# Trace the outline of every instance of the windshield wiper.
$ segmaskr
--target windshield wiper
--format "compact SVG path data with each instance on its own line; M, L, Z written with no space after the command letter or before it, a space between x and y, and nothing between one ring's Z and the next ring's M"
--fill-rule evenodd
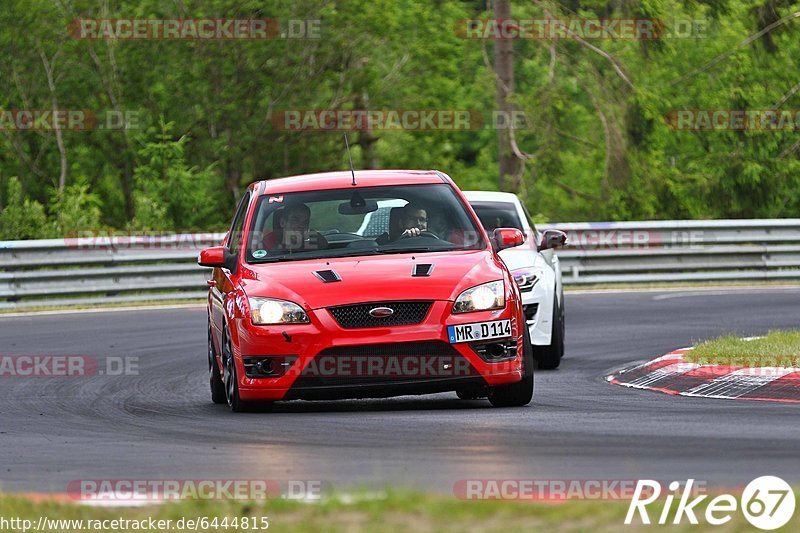
M449 251L453 249L452 247L441 247L419 246L417 247L386 248L380 248L376 250L377 253L384 254L414 253L424 252L439 251Z
M251 264L258 264L278 262L298 261L305 260L318 260L334 258L373 255L379 253L379 251L373 248L365 248L367 249L351 250L345 253L321 255L314 255L310 256L304 255L285 255L265 258L263 259L251 261Z

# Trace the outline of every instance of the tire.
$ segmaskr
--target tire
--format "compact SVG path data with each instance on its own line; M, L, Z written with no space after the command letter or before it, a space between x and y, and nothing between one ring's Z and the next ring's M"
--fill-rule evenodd
M466 400L474 400L487 397L487 393L484 388L466 388L457 390L456 389L456 394L459 399Z
M238 381L235 362L232 348L227 330L223 336L223 356L225 368L223 382L224 382L226 402L232 412L248 412L250 405L240 399Z
M566 322L565 319L565 302L562 287L560 303L559 309L560 308L561 336L561 341L562 345L561 352L561 358L563 358L566 354L564 347L566 338L565 335L566 332L565 327Z
M528 329L525 324L523 335L523 376L522 380L516 383L490 388L488 398L491 404L495 407L520 407L529 404L532 399L534 390L534 371L533 350Z
M225 388L217 361L211 330L211 327L209 323L208 336L208 360L211 396L213 404L227 404Z
M564 353L565 322L563 312L556 299L554 303L550 345L538 347L534 356L538 364L538 369L551 370L558 368Z

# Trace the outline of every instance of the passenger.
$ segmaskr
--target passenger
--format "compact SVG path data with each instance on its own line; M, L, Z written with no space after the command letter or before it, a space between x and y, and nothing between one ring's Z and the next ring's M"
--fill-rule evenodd
M272 216L278 217L278 229L266 234L263 239L263 246L269 250L279 249L291 251L306 249L317 249L326 247L327 243L322 235L314 231L309 231L311 211L307 205L300 203L288 205Z

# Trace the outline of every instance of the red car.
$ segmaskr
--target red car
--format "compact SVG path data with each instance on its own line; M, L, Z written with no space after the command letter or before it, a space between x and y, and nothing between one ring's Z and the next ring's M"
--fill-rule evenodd
M498 228L489 236L451 177L437 171L387 171L327 172L252 183L242 198L223 245L201 251L198 264L213 268L208 301L208 359L213 402L227 403L234 412L280 400L366 398L456 391L461 398L487 398L494 406L521 406L529 403L533 393L533 363L531 343L516 282L496 252L525 242L519 229Z

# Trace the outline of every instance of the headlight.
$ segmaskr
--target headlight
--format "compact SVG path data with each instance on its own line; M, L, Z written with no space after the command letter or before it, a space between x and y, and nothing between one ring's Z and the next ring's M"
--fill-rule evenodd
M454 314L496 309L501 309L505 307L505 303L504 284L502 280L498 280L470 288L462 292L455 301L452 311Z
M541 271L528 268L523 268L514 270L511 272L521 292L526 292L532 290L535 285L543 275Z
M255 297L248 298L250 307L252 323L260 325L298 323L309 323L308 317L304 310L298 305L292 302L278 299Z

